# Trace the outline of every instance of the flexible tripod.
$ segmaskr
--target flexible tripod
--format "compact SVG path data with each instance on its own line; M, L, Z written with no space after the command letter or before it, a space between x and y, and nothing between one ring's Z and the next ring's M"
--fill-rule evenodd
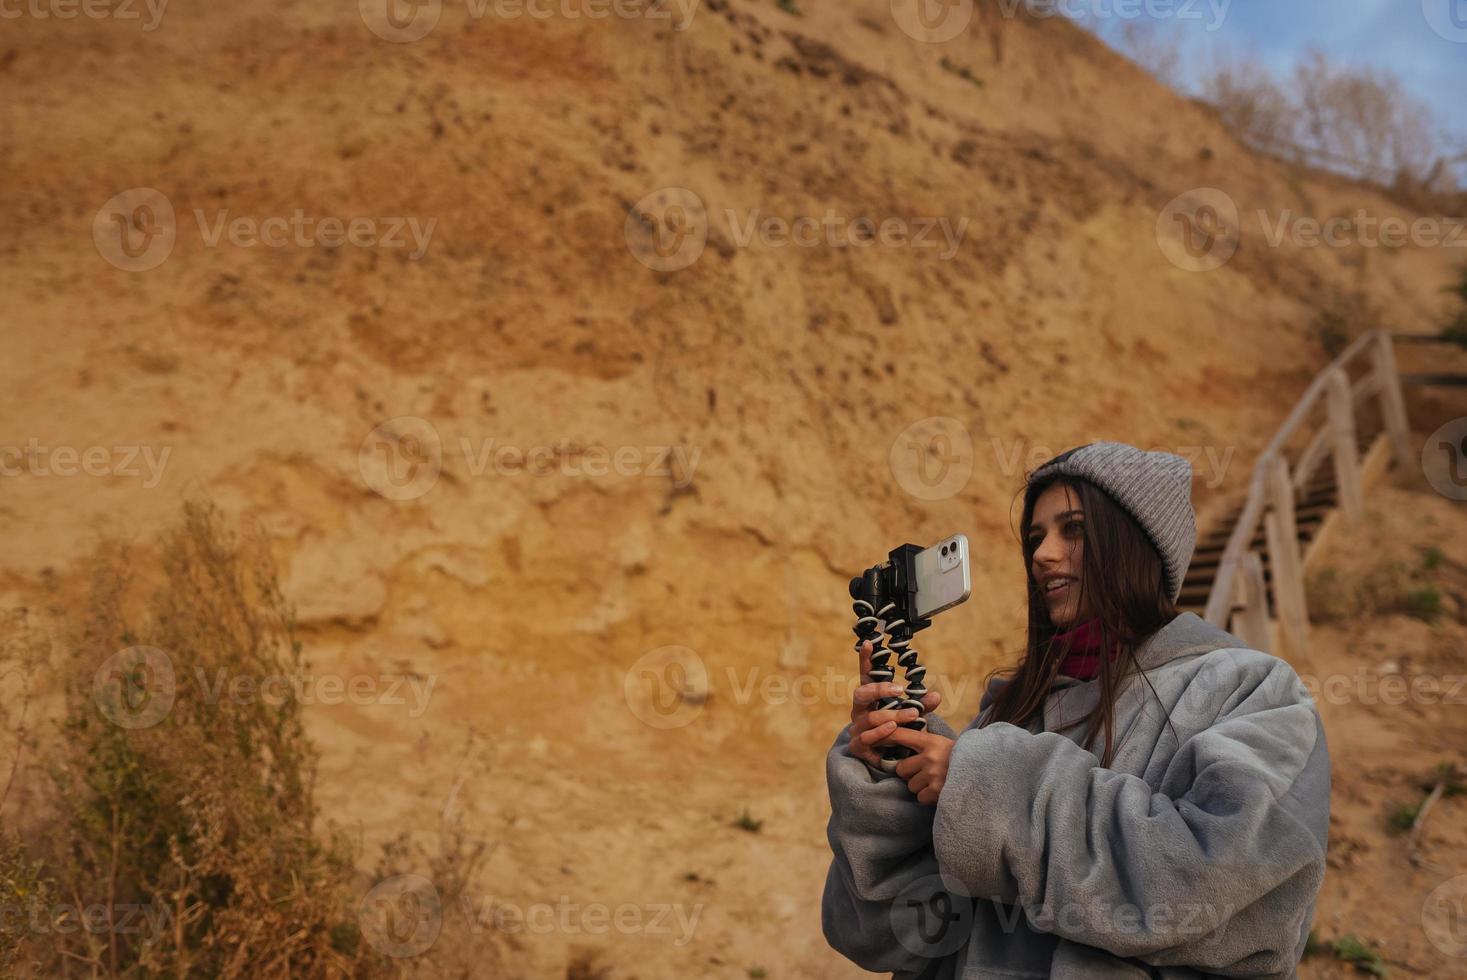
M928 693L924 681L926 668L918 663L918 651L912 644L913 635L931 625L931 620L916 615L915 556L923 550L917 545L905 544L889 553L887 562L867 569L862 575L851 580L849 590L857 620L852 630L858 637L854 648L859 650L862 643L869 640L873 646L870 674L872 682L892 682L896 675L889 658L894 652L903 671L904 689L902 695L882 697L874 703L874 710L916 708L920 715L900 727L921 731L926 729L925 707L921 699ZM894 770L897 762L916 753L906 746L889 745L880 748L881 768L889 772Z

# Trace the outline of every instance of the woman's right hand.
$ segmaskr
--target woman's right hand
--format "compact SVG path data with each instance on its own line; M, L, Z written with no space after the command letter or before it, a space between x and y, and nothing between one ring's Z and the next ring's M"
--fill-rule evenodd
M880 757L876 747L903 723L911 721L920 715L915 708L873 710L872 705L882 698L900 696L904 690L902 686L893 682L873 682L870 676L873 647L870 641L863 641L859 649L860 685L854 690L851 717L851 735L848 747L850 755L880 769ZM927 712L935 710L941 702L941 694L930 690L921 700Z

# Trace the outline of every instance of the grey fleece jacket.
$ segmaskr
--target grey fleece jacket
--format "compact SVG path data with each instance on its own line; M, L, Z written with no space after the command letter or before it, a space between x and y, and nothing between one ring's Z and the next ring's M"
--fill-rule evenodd
M827 753L832 859L821 904L824 933L832 947L865 969L906 978L1109 978L1296 977L1325 869L1330 793L1329 755L1320 717L1306 688L1285 660L1254 650L1192 613L1183 613L1144 641L1137 654L1149 685L1132 674L1116 701L1116 754L1109 769L1100 766L1104 734L1082 747L1086 715L1098 703L1099 683L1061 676L1029 730L1005 722L976 728L1006 678L992 680L973 723L959 736L937 716L928 716L931 730L955 738L947 781L936 806L919 804L900 780L848 755L849 726Z

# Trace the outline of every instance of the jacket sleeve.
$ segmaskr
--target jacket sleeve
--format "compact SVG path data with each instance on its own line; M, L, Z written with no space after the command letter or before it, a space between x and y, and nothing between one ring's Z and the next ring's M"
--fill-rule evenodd
M1097 756L1057 733L1027 731L1003 722L959 736L934 821L932 845L942 871L959 879L972 895L1018 905L1036 929L1158 966L1186 966L1229 977L1294 977L1325 870L1330 781L1328 752L1320 717L1294 671L1282 660L1252 652L1231 664L1230 684L1194 681L1181 694L1192 706L1168 706L1169 712L1207 710L1212 720L1176 749L1154 791L1146 779L1101 767Z
M971 917L944 919L941 912L956 900L944 886L932 848L933 806L918 803L901 778L874 768L848 754L850 727L845 727L827 754L826 769L832 808L827 833L833 857L825 882L822 904L822 924L825 937L833 948L867 971L892 973L903 980L921 975L932 967L935 960L966 943L967 936L949 935L950 930L971 928ZM940 733L952 730L929 715L929 726Z

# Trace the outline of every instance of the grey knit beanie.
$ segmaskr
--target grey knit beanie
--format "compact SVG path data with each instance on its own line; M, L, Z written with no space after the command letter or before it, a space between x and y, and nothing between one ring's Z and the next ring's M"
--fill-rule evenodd
M1087 480L1103 490L1138 522L1162 558L1170 597L1176 602L1193 555L1197 534L1195 516L1191 500L1192 465L1182 456L1159 451L1145 452L1131 445L1113 442L1096 442L1068 450L1038 467L1027 479L1028 486L1048 477L1063 475Z

